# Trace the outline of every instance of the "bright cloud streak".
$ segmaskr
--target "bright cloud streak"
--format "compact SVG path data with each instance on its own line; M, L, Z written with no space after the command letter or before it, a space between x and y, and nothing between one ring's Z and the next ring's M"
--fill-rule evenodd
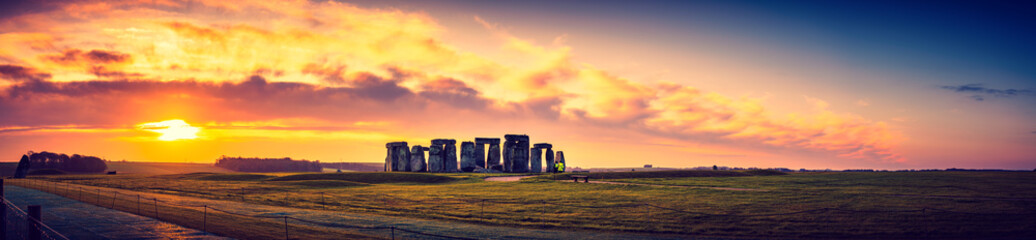
M158 122L145 123L138 125L138 128L142 130L154 132L162 134L158 138L158 140L165 141L183 140L196 139L198 133L202 128L194 127L182 120L175 119L173 120L169 120Z

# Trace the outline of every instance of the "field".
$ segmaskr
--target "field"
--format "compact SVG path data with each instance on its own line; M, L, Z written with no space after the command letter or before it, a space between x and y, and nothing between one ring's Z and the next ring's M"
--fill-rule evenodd
M160 175L114 175L38 176L41 180L272 205L479 223L537 228L583 229L599 231L621 231L727 237L768 238L968 239L1028 238L1036 234L1036 172L883 172L853 173L847 172L786 174L769 171L660 171L656 172L592 173L592 180L633 183L640 185L574 183L552 179L567 179L565 175L545 175L514 182L487 182L481 178L498 174L342 173L265 174L207 173Z

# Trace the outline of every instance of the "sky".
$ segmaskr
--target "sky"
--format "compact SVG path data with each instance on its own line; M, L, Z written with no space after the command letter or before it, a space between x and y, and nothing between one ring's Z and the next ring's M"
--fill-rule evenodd
M112 160L213 163L218 156L285 157L332 162L383 162L386 142L400 141L427 146L435 137L471 141L478 137L502 138L504 134L528 134L533 143L552 143L555 151L564 151L570 167L683 167L712 166L826 169L1036 168L1036 56L1036 9L1024 2L882 1L459 1L83 1L9 2L0 10L0 151L1 161L15 161L30 150L85 154Z

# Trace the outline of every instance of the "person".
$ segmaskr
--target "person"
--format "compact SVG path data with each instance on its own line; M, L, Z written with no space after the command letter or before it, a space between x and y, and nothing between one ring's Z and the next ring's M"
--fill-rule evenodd
M563 163L559 161L557 163L556 161L554 168L555 166L556 172L561 173L565 172L564 171L564 163Z

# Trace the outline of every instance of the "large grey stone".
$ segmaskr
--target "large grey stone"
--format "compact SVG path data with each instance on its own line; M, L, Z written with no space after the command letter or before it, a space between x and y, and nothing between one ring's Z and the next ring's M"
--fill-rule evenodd
M529 172L529 152L530 144L528 136L522 134L518 139L516 146L515 152L513 157L515 158L512 162L512 172L521 173Z
M563 151L557 151L556 154L555 161L557 162L561 162L563 165L564 163L565 168L568 168L567 162L565 160L564 156Z
M456 145L454 140L452 140L447 144L445 145L443 149L445 152L443 162L443 168L444 166L443 172L458 172L458 161Z
M503 167L501 164L501 149L499 144L491 144L488 150L487 163L486 161L487 168L491 169L496 171L503 172Z
M540 173L542 168L541 163L541 149L539 148L533 148L529 151L531 151L530 166L530 172L535 173Z
M498 138L475 138L475 143L478 144L483 144L496 145L500 144L500 139Z
M461 143L461 153L460 170L463 172L471 172L477 167L479 167L475 158L475 146L474 142L465 141Z
M401 146L397 146L393 148L396 152L395 168L394 171L400 171L405 172L409 171L410 167L410 150L405 143Z
M429 147L427 170L430 172L443 172L443 164L442 151L443 153L442 145L434 145L434 144Z
M511 141L505 141L503 144L502 155L503 153L502 160L502 172L511 172L512 162L514 158L515 142Z
M485 168L487 167L486 162L486 149L485 144L480 144L476 142L474 145L474 159L476 166L481 168ZM462 149L463 151L463 147L462 145Z
M554 152L551 148L547 148L544 155L545 155L545 164L547 171L545 172L554 172L554 165L555 159Z
M418 145L412 147L410 159L410 172L423 172L427 171L427 168L425 160L424 153L428 148Z
M406 142L391 142L386 144L387 152L385 167L385 171L406 171L403 169L407 169L409 164L409 154L407 144Z

